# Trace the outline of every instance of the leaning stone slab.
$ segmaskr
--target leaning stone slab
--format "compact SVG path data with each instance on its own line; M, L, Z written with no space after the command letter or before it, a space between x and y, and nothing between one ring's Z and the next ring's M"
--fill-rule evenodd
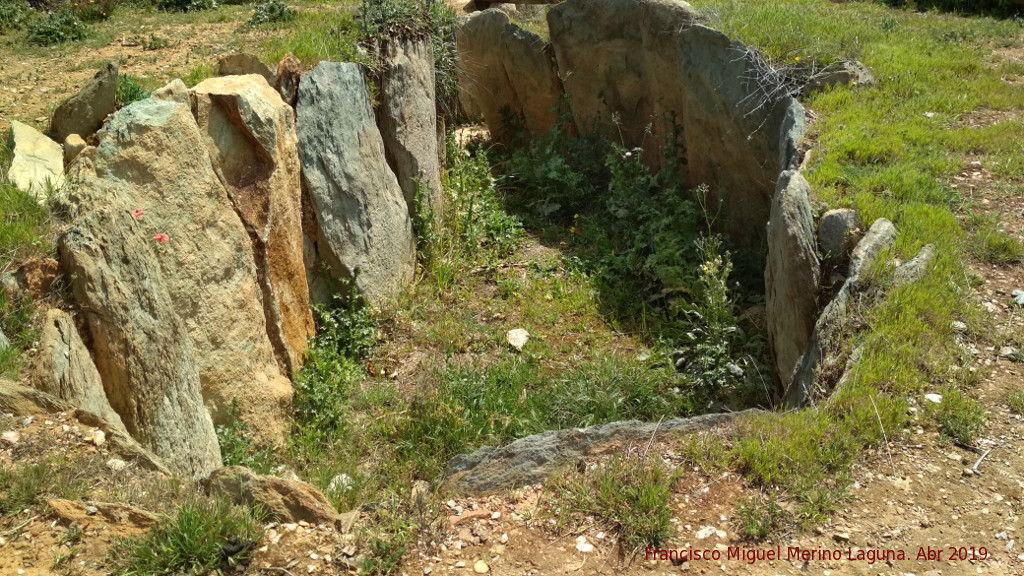
M106 117L115 111L119 66L112 62L105 65L81 91L67 99L56 109L51 120L50 131L57 141L62 142L71 134L77 134L85 138L95 133L102 125Z
M587 428L550 431L520 439L503 447L484 447L471 454L456 457L446 467L445 489L462 494L481 494L540 482L562 467L587 456L626 447L630 443L647 442L655 435L705 430L727 423L751 411L726 414L711 414L687 418L665 420L659 424L634 421L615 422Z
M809 184L798 171L786 171L780 176L768 226L768 262L765 270L766 308L769 341L783 390L788 388L793 372L811 337L818 309L817 294L820 278L820 265L817 255Z
M387 65L380 81L380 105L378 109L378 123L383 139L388 162L396 174L411 216L415 217L417 206L417 186L421 187L422 200L431 208L435 217L440 220L442 216L440 169L437 132L437 118L433 51L429 39L405 40L396 39L387 43L386 54Z
M260 75L235 76L207 79L192 89L193 110L216 168L227 187L231 203L249 232L261 290L269 337L284 374L296 371L301 367L308 340L315 334L303 262L303 246L301 222L301 178L293 111Z
M322 62L300 82L297 109L297 129L304 184L309 193L319 233L315 239L316 253L328 266L333 277L340 280L356 279L358 290L373 304L380 305L397 295L411 281L415 266L415 243L408 207L398 180L386 161L384 143L376 124L365 81L358 65L350 63Z
M64 153L61 146L33 128L18 121L12 120L8 141L13 154L12 162L8 174L11 183L20 190L33 194L40 203L47 201L47 190L58 189L64 184Z

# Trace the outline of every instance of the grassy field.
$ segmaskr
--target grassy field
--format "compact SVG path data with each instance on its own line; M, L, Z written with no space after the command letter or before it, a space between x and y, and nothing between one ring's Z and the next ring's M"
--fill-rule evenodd
M376 514L368 572L388 572L408 548L437 531L439 496L414 497L416 483L439 481L445 463L457 454L546 430L634 418L647 420L757 404L770 410L741 421L731 439L691 438L680 442L688 457L708 470L739 470L751 486L770 488L776 496L737 503L749 536L762 539L784 526L816 526L847 498L847 473L865 449L903 437L911 397L940 390L951 400L930 415L948 438L969 443L983 425L983 410L965 392L984 374L966 370L951 325L962 320L973 334L1005 340L968 298L976 284L969 263L1019 264L1024 256L1020 240L1003 230L998 212L979 212L981 199L1019 198L1024 168L1024 30L1018 20L896 9L872 2L833 3L826 0L693 0L710 25L757 48L777 67L814 68L845 58L860 59L875 72L875 87L841 88L806 96L813 150L807 173L819 209L854 206L866 223L885 216L899 229L898 243L869 276L871 289L887 289L892 260L908 261L924 244L935 244L937 258L921 281L889 290L884 298L866 300L853 321L858 332L844 345L864 348L860 364L842 392L822 406L782 413L763 398L768 362L762 327L744 313L758 304L758 294L736 287L731 254L708 232L694 195L606 142L570 141L558 133L533 148L503 153L481 144L448 145L444 224L428 220L418 225L421 259L416 284L391 308L375 311L346 298L317 311L319 334L296 384L294 433L289 445L275 451L253 445L243 424L236 422L217 430L226 462L269 472L282 464L323 489L341 512L373 503ZM71 58L108 44L137 22L148 41L182 42L188 26L226 24L221 45L257 50L268 62L294 52L307 68L324 59L355 60L374 68L372 30L387 30L387 15L370 16L358 5L299 2L291 19L252 26L250 4L181 13L121 5L82 40L48 48L29 45L24 27L0 36L2 49L27 58L47 50ZM667 518L658 511L676 479L656 463L616 460L598 471L560 479L551 485L571 513L607 515L632 546L668 538ZM29 258L54 254L49 210L7 184L0 169L0 273ZM33 339L31 306L0 296L0 325L17 346L0 355L0 372L14 378ZM116 562L144 574L161 568L147 563L188 520L201 523L201 510L188 501L166 532L118 549ZM172 73L192 85L213 72L202 50ZM586 205L594 193L632 211L635 221ZM987 176L984 189L969 188L957 177L980 161ZM504 338L510 328L526 328L532 336L522 352L511 351ZM450 14L419 17L439 38L450 32ZM249 521L232 517L230 526L204 525L204 530L253 532ZM154 89L167 77L134 78L140 89ZM636 524L625 522L638 505L646 512Z

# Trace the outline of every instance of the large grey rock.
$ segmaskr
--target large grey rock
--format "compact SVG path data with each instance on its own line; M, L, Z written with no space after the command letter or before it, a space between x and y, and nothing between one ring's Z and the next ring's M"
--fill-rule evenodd
M730 422L753 411L746 411L724 414L710 414L689 418L671 419L656 423L645 423L637 421L625 421L579 429L566 429L546 432L522 438L502 447L483 447L470 454L456 457L448 464L445 472L446 478L443 489L463 494L480 494L537 483L566 465L574 463L587 456L602 453L634 443L648 443L655 435L684 433L707 429Z
M769 342L783 391L789 387L795 367L808 345L815 322L818 308L817 295L820 278L820 264L816 253L814 227L809 184L798 171L786 171L780 176L768 226L768 260L765 272L766 308Z
M105 65L81 91L66 100L56 109L51 120L50 131L57 141L62 142L71 134L78 134L84 138L93 134L102 126L104 119L116 110L116 95L119 66L112 62Z
M152 92L151 97L153 100L167 102L175 102L185 104L190 104L189 89L181 79L175 79L164 86Z
M193 109L217 171L228 188L229 198L250 235L267 323L267 332L284 373L291 373L300 369L308 341L315 333L303 260L301 178L293 111L260 75L239 76L206 79L192 90Z
M771 202L779 172L798 166L797 144L804 131L804 110L785 88L785 83L752 51L719 32L698 24L697 15L687 3L675 0L567 0L547 13L551 40L575 122L580 129L601 132L612 141L630 148L643 146L645 162L655 169L661 166L663 143L669 142L685 161L683 172L692 188L705 183L711 189L712 211L721 214L720 219L736 246L763 251Z
M216 435L204 401L218 421L225 421L234 398L239 400L239 418L249 425L260 444L280 444L289 430L291 384L280 372L270 340L250 239L207 152L206 141L187 105L145 99L117 112L110 120L95 154L95 175L85 175L68 201L73 224L61 240L60 252L76 299L82 307L91 338L94 357L110 402L131 434L179 473L202 476L220 464Z
M12 120L9 133L8 144L13 153L12 161L7 175L12 184L19 189L33 194L40 203L47 201L47 190L60 188L64 183L64 153L61 146L33 128L16 120Z
M108 402L101 378L89 353L80 337L73 320L67 313L58 309L49 309L42 327L34 369L34 387L99 416L115 428L125 432L121 419Z
M784 396L785 405L792 408L799 407L812 398L826 396L829 390L815 388L817 376L823 369L833 367L838 361L837 352L844 329L848 321L848 307L860 283L862 273L868 270L881 253L894 245L896 240L896 229L888 219L880 218L874 222L864 237L852 251L847 278L837 294L825 307L816 321L812 335L806 351L800 359L793 380Z
M562 83L558 76L553 50L537 35L526 31L512 23L506 10L491 9L461 17L456 32L457 49L459 53L458 79L461 103L465 112L471 116L482 115L493 137L498 140L506 139L506 113L520 117L527 137L536 137L549 131L558 121L558 108L563 94Z
M301 80L297 110L297 129L304 182L310 196L319 230L315 243L317 256L328 265L334 278L347 280L356 277L359 290L370 302L379 305L398 294L411 280L415 265L415 244L408 207L396 177L386 162L383 140L376 126L365 82L358 64L323 62Z
M821 217L818 227L818 240L822 255L825 259L839 262L846 258L855 243L851 244L851 240L859 239L856 234L859 229L859 219L856 211L848 208L829 210Z
M387 160L397 177L409 209L410 217L415 217L418 180L423 188L424 200L431 207L436 218L442 218L442 204L437 131L434 62L432 46L429 38L404 40L396 39L386 44L386 64L380 82L380 105L377 112L378 123L384 143Z

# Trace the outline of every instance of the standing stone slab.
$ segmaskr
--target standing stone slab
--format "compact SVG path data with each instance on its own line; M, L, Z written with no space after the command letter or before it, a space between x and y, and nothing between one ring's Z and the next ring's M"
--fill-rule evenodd
M32 193L40 203L45 203L48 187L58 188L64 185L64 153L60 145L45 136L33 128L18 121L12 119L8 140L13 156L8 177L15 187L25 192Z
M518 108L516 112L522 116L528 136L536 138L546 135L558 122L562 95L563 95L562 83L557 74L553 49L537 35L522 29L514 24L508 24L503 32L500 44L501 62L513 90Z
M239 400L239 418L250 426L259 444L281 444L289 427L291 384L280 372L267 333L261 292L249 236L206 152L206 140L186 104L145 100L121 110L111 118L95 154L95 175L85 175L69 201L73 225L63 239L61 251L76 299L82 306L92 338L94 356L110 401L131 434L177 470L200 476L219 464L217 441L204 401L217 421L225 421L234 398Z
M67 99L56 109L51 120L50 131L57 141L62 142L71 134L77 134L85 138L99 130L105 118L116 110L116 96L119 66L114 63L107 63L80 92Z
M378 109L378 123L383 139L388 162L396 174L411 216L415 217L417 178L420 182L436 218L441 218L441 189L437 131L437 120L433 50L429 38L413 40L397 40L388 43L386 50L387 65L380 82L380 105Z
M88 411L104 419L115 429L125 431L119 415L113 410L107 398L100 375L78 332L73 320L67 313L58 309L49 309L46 314L33 373L35 377L35 388L69 402L74 406Z
M323 62L301 80L297 110L297 129L304 184L309 192L319 231L316 243L318 257L325 261L335 279L352 279L359 268L357 285L362 294L372 303L379 305L394 297L411 281L415 265L415 244L408 207L396 177L387 164L382 137L376 125L365 82L358 64Z
M796 365L807 347L815 324L817 309L817 294L820 278L820 264L816 253L814 227L809 184L798 171L787 171L780 176L768 226L768 260L765 272L768 336L783 391L789 387Z
M506 14L498 10L487 10L460 17L456 32L456 44L459 57L457 76L461 105L468 116L482 116L494 139L501 140L505 134L501 111L505 106L514 111L519 108L510 82L501 61L500 40L510 21Z
M259 74L208 79L192 89L193 109L216 169L227 186L231 201L250 234L263 300L269 337L283 371L289 373L300 369L308 341L315 333L303 263L301 216L301 178L293 111Z

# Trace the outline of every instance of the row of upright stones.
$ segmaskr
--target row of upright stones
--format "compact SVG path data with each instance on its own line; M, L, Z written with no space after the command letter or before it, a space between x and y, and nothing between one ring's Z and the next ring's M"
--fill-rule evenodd
M222 464L214 424L226 422L233 408L261 445L282 445L289 430L292 393L290 375L299 370L314 327L310 304L328 302L343 282L353 281L367 301L381 306L407 286L415 270L415 244L411 216L418 193L439 206L440 191L432 51L429 39L389 41L385 71L378 79L382 103L374 112L362 68L352 63L322 62L306 75L290 54L272 75L254 61L245 67L229 61L231 71L257 73L209 78L190 90L178 80L145 99L114 112L99 126L75 126L82 134L64 134L85 109L103 108L95 94L117 77L117 66L110 66L56 112L51 137L85 137L96 144L68 154L67 185L55 199L69 220L58 245L60 263L78 307L83 339L68 315L56 310L43 329L53 333L53 352L41 356L74 359L53 382L37 378L36 385L106 419L112 427L126 431L178 473L201 478Z
M461 17L456 36L460 60L460 103L469 114L482 116L496 140L509 139L509 113L519 117L525 138L541 136L561 122L569 133L596 132L627 148L642 148L645 163L655 170L663 167L669 155L693 188L704 183L711 190L708 206L736 249L764 258L767 332L778 379L776 397L789 406L800 406L814 394L815 379L825 364L836 362L846 304L857 285L861 269L895 242L895 228L885 219L875 223L860 245L854 241L860 233L857 215L849 209L828 213L816 227L809 186L798 169L801 157L797 147L805 132L805 112L795 97L803 89L820 88L829 83L872 83L869 70L855 62L813 76L804 88L779 75L754 51L701 24L699 14L681 0L566 0L548 11L549 42L517 26L501 6ZM842 278L822 278L822 259ZM826 305L826 300L835 281L842 289Z

